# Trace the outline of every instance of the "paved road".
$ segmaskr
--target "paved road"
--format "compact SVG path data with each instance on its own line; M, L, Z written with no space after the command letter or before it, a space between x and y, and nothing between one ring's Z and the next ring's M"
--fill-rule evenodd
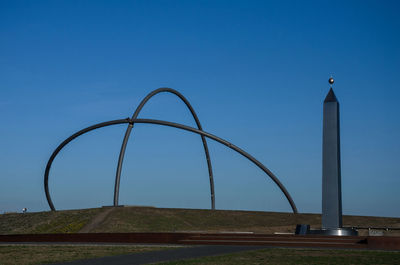
M147 252L124 255L106 257L61 263L57 263L57 265L103 265L107 264L118 265L132 265L147 264L151 263L171 261L194 258L219 255L243 251L266 248L262 246L198 246L194 247L182 248Z

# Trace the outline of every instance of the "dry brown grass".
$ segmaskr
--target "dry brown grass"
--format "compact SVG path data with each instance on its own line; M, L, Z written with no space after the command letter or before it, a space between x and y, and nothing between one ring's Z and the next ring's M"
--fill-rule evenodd
M181 231L205 231L209 232L222 231L246 231L260 233L289 232L294 232L296 224L310 224L313 229L320 228L321 222L321 214L300 214L269 212L245 211L208 210L186 209L174 209L143 207L122 207L117 209L91 232L132 232L151 231L158 232ZM344 216L343 221L345 226L377 226L400 227L400 218L369 217L363 216Z
M50 212L20 213L4 214L0 215L0 234L45 233L72 233L77 232L81 229L95 216L104 209L99 208L94 209L76 210Z

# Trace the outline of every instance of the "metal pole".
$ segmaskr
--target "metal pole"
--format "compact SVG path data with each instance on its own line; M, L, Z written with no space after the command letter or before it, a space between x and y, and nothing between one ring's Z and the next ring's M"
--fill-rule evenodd
M116 176L119 176L115 178L114 195L114 199L113 204L114 206L118 206L119 204L119 196L120 178L123 160L125 153L126 148L132 128L133 128L133 124L130 123L127 128L123 141L121 148L121 150L119 156L117 169Z

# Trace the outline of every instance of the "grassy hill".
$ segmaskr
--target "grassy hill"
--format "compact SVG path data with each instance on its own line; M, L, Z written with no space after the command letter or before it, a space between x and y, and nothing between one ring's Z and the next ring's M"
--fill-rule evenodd
M11 234L34 233L60 233L77 232L80 230L98 214L104 209L99 208L94 209L73 210L50 212L18 213L0 214L0 234Z
M43 233L110 232L162 232L197 231L211 232L222 231L237 231L263 233L286 232L293 232L296 224L310 224L312 228L319 228L321 224L321 214L299 214L271 212L243 211L217 210L179 209L143 207L106 207L92 209L59 211L55 212L43 212L19 214L0 214L0 234ZM343 216L344 226L383 227L400 227L400 218L373 217L361 216ZM390 233L400 235L397 231Z

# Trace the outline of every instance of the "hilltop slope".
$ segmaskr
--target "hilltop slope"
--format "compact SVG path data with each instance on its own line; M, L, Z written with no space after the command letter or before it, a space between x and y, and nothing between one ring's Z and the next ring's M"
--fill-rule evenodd
M197 231L209 232L224 231L234 231L264 233L285 232L293 232L296 224L310 224L312 228L319 228L321 223L321 214L299 214L271 212L216 210L181 209L142 207L106 207L92 209L16 214L6 214L0 215L0 234L42 233L111 232L164 232ZM384 227L400 227L400 218L373 217L359 216L343 216L344 226Z

